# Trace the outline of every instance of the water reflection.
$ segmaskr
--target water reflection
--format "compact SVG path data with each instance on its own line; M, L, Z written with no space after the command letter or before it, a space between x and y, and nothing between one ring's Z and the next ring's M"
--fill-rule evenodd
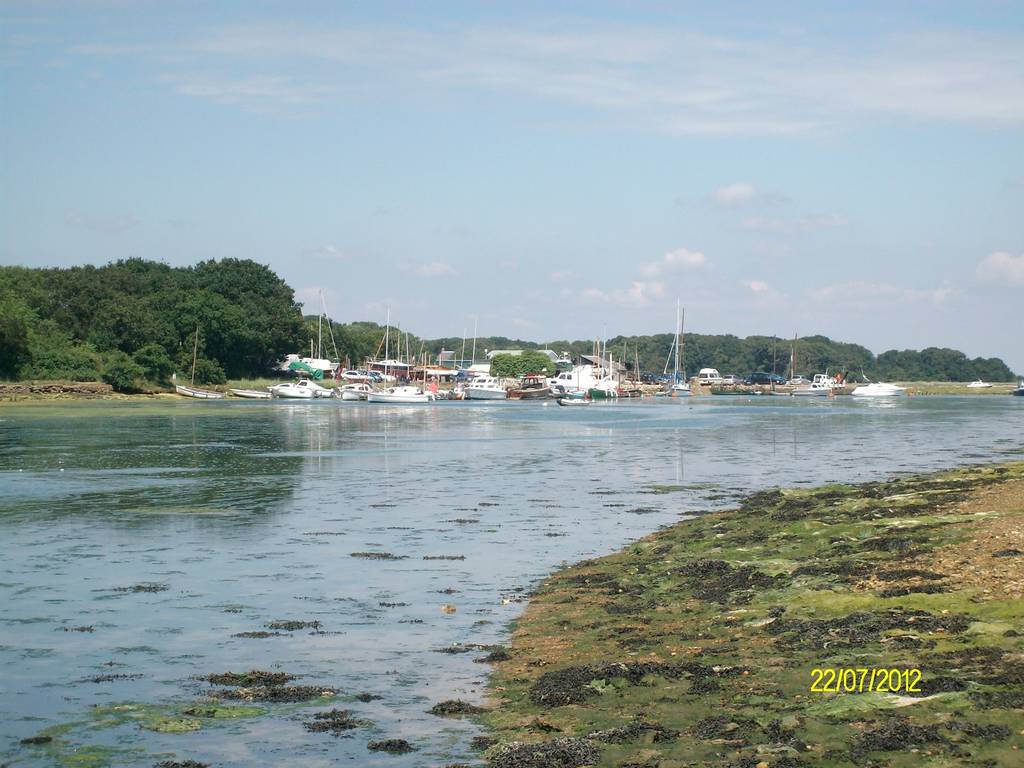
M1012 398L910 398L884 407L845 400L804 404L781 398L614 403L576 410L532 404L445 403L425 408L326 403L185 403L127 408L119 404L5 409L0 415L0 672L4 687L0 736L15 741L52 724L88 718L92 704L188 702L209 687L193 677L228 670L280 668L343 691L338 705L375 724L340 741L304 731L300 706L276 706L263 718L226 723L190 734L163 734L132 728L70 731L67 744L106 744L145 752L118 756L118 763L151 765L156 754L175 754L224 765L325 765L349 758L361 765L415 766L468 760L473 725L428 716L429 705L446 698L481 699L485 670L468 655L437 652L456 643L499 643L525 589L560 563L603 553L689 513L727 504L743 491L768 485L860 480L1006 455L1021 448L1024 408ZM402 758L367 753L368 739L394 736L413 741L421 751ZM296 631L249 638L280 620L319 621L321 632ZM388 553L399 559L367 560L352 553ZM103 674L126 675L101 683L81 682ZM138 585L158 585L163 591L122 591ZM380 700L357 701L360 691L382 696ZM35 753L11 747L2 758ZM35 756L26 765L52 764Z

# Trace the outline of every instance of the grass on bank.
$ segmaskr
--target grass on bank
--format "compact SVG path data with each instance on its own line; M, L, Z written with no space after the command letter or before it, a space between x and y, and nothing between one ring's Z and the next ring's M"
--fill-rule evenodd
M797 766L990 766L1020 764L1024 738L1024 462L864 485L758 493L736 510L707 514L650 536L613 555L580 563L557 573L539 588L514 630L509 659L496 664L490 690L494 706L483 718L500 744L487 752L492 765L502 768L569 768L580 765L648 767L725 766L793 768ZM810 690L814 668L921 669L921 693L817 693Z

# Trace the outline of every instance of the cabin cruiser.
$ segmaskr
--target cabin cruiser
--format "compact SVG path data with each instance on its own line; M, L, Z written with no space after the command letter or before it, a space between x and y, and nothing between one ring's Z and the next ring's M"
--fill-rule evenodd
M852 391L852 396L863 397L887 397L900 396L906 394L906 388L898 386L893 384L877 382L872 382L859 386Z
M346 384L334 390L333 396L344 401L363 401L367 400L369 394L375 390L366 383L353 383Z
M465 388L467 398L472 400L495 399L505 400L508 395L505 387L499 378L488 376L478 376L471 380Z
M547 381L554 395L561 395L571 392L586 391L595 386L597 382L592 365L580 365L575 367L570 371L564 371Z
M1011 394L1017 396L1024 396L1024 379L1021 379L1018 383L1017 389L1012 390Z
M433 399L430 395L418 387L412 386L398 386L368 393L367 398L368 402L375 403L418 404L426 403Z
M806 386L799 387L793 390L791 394L796 397L809 396L830 396L838 385L836 379L826 374L814 374L813 380Z
M273 396L278 398L297 399L326 398L331 396L331 390L321 386L308 379L301 379L298 381L279 384L267 388Z
M520 386L509 390L507 395L509 399L533 399L548 398L551 394L551 389L548 385L545 378L539 375L528 375L523 378Z
M973 381L966 386L969 388L991 388L993 384L987 383L980 379Z

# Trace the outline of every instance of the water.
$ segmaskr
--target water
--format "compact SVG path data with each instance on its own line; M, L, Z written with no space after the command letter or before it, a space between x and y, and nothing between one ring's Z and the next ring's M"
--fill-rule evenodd
M481 655L438 653L452 644L501 643L521 606L522 593L559 565L608 552L683 515L728 504L745 491L769 486L864 480L967 463L1022 456L1024 404L1018 397L908 397L892 402L797 402L787 398L654 400L571 409L535 403L442 403L424 408L328 402L77 403L4 407L0 412L0 758L12 765L57 765L69 749L98 746L98 764L146 765L175 756L226 766L270 764L422 766L472 760L473 724L426 714L432 704L455 697L482 704L487 666L472 662ZM188 704L211 687L195 677L252 668L285 670L342 692L334 703L266 705L266 716L209 723L197 733L167 734L141 730L134 723L98 728L93 704ZM335 705L373 723L341 739L304 730L309 714ZM302 630L262 639L234 637L280 620L320 621L320 633ZM368 740L405 737L419 750L402 757L367 752ZM68 726L49 747L21 747L17 741L58 723ZM364 551L392 553L406 560L367 560L350 556ZM159 592L117 591L140 584L167 587ZM382 697L369 703L353 699L361 691ZM88 682L97 675L125 675L105 682Z

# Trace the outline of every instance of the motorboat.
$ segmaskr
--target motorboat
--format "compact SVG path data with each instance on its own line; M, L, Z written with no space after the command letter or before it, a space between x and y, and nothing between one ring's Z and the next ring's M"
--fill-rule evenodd
M1024 378L1018 382L1017 388L1011 391L1011 394L1017 396L1024 396Z
M279 398L294 399L326 398L331 396L331 390L321 386L308 379L301 379L295 382L284 383L268 387L268 391L275 397Z
M367 400L371 403L419 404L430 402L431 397L417 386L396 386L380 391L374 391L367 394Z
M619 397L619 387L618 382L615 377L610 375L603 377L587 390L592 399L611 399Z
M551 378L547 382L553 394L558 395L563 395L576 390L586 390L594 386L598 380L594 374L594 367L590 364L575 366L569 371L564 371Z
M826 374L815 374L812 381L806 386L801 386L795 389L791 392L792 396L798 397L811 396L830 396L834 394L837 384L835 379Z
M889 397L905 395L907 389L893 384L878 382L871 382L857 387L851 392L852 396L863 397Z
M564 396L557 399L558 406L581 406L590 405L592 401L587 391L576 390L568 393Z
M498 399L503 400L507 398L508 394L506 388L499 378L488 376L480 376L471 380L466 387L465 391L468 399L475 400L482 400L487 399L496 400Z
M987 383L980 379L973 381L966 386L969 388L978 389L985 388L989 388L993 387L991 383Z
M546 381L545 377L541 376L532 375L523 377L522 384L518 387L509 390L507 395L509 399L537 399L548 398L551 394L551 390Z
M191 386L177 385L175 387L177 394L188 397L199 399L219 399L224 397L224 393L215 391L196 388Z
M250 399L271 399L272 395L269 391L264 390L244 389L238 389L232 388L228 390L233 396Z
M375 390L366 383L353 383L346 384L334 390L333 396L344 401L364 401L368 399L368 395Z

